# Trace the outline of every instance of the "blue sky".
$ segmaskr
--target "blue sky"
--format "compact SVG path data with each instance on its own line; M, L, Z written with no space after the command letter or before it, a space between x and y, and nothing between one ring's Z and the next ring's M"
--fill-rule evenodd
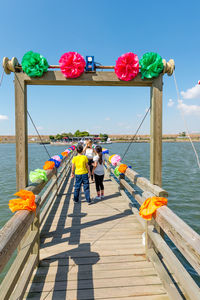
M0 58L16 56L20 63L24 54L30 50L38 52L47 58L49 64L58 64L59 59L62 54L69 51L76 51L83 55L95 55L95 61L105 65L114 65L118 57L127 52L135 52L139 58L146 52L153 51L158 53L167 60L171 58L175 59L176 69L175 73L181 96L181 101L178 101L173 77L164 76L163 110L163 133L177 133L186 130L180 113L184 114L190 132L200 132L200 88L197 84L200 77L200 50L199 19L200 1L194 1L125 1L107 0L95 1L63 1L39 0L31 1L16 1L2 1L1 6L0 31L1 35ZM150 92L149 88L94 87L51 87L30 86L28 90L28 109L38 129L41 134L53 134L78 130L87 130L92 133L134 134L141 120L149 106ZM0 135L14 134L15 130L14 109L14 96L13 75L5 75L0 90ZM140 130L141 134L149 134L149 116ZM33 126L29 123L29 134L36 134Z

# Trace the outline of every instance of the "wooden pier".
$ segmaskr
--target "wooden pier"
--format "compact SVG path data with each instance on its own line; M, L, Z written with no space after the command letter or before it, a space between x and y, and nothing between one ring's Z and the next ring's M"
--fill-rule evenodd
M152 263L147 260L145 256L145 248L142 242L142 234L144 231L129 207L128 203L124 201L116 186L108 177L105 182L105 189L106 193L105 198L88 206L86 201L82 192L80 204L73 204L73 180L69 180L69 183L64 185L54 205L41 230L40 263L39 266L35 271L26 293L27 299L124 299L124 297L132 297L130 299L137 299L136 296L151 296L142 299L169 299L160 279ZM94 184L90 184L91 190L91 195L96 195Z
M48 171L48 177L49 181L46 188L44 183L27 187L28 190L32 190L37 196L37 209L36 214L26 211L19 211L10 219L0 232L0 270L3 269L17 247L18 247L18 254L0 287L1 299L77 299L81 300L104 299L127 299L144 300L187 299L196 300L200 299L200 289L168 246L163 236L164 231L197 272L200 273L200 236L181 220L166 206L158 209L155 220L147 223L138 215L138 210L131 202L132 196L140 205L149 196L166 196L167 192L157 186L152 184L146 179L139 176L133 169L127 169L124 176L118 179L113 175L113 170L108 161L106 162L105 198L90 205L85 201L83 192L79 203L73 203L73 193L74 179L70 178L72 154L64 158L58 174L55 169ZM94 183L90 183L91 196L96 196ZM135 192L134 185L142 192Z

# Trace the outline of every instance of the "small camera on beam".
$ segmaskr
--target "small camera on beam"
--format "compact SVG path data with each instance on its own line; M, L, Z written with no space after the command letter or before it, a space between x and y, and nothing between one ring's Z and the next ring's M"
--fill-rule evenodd
M95 66L96 68L94 60L94 56L86 56L86 64L85 71L88 72L95 72Z

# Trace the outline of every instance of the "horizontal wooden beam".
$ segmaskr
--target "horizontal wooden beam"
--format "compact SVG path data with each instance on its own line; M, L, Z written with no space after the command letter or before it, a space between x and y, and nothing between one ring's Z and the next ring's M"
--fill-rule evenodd
M65 78L61 71L47 71L42 77L38 78L32 78L24 73L17 73L18 78L23 81L24 80L27 85L45 85L78 86L144 86L151 87L155 79L141 79L141 74L139 73L137 77L130 81L123 81L119 79L113 71L111 73L110 71L106 72L98 71L94 73L84 73L79 77L75 79L69 79Z

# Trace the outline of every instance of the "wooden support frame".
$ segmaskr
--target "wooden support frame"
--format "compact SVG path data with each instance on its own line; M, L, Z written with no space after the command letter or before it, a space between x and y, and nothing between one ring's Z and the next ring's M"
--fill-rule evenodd
M114 72L103 72L101 71L93 73L84 73L79 78L73 79L66 79L60 71L49 71L40 78L31 78L24 73L15 73L15 92L16 114L16 165L17 189L26 188L28 181L28 149L27 126L27 85L49 85L72 86L117 86L132 87L136 86L147 87L151 87L151 128L150 151L150 182L161 187L162 181L162 83L163 73L157 79L141 79L141 73L137 77L130 81L121 81Z

